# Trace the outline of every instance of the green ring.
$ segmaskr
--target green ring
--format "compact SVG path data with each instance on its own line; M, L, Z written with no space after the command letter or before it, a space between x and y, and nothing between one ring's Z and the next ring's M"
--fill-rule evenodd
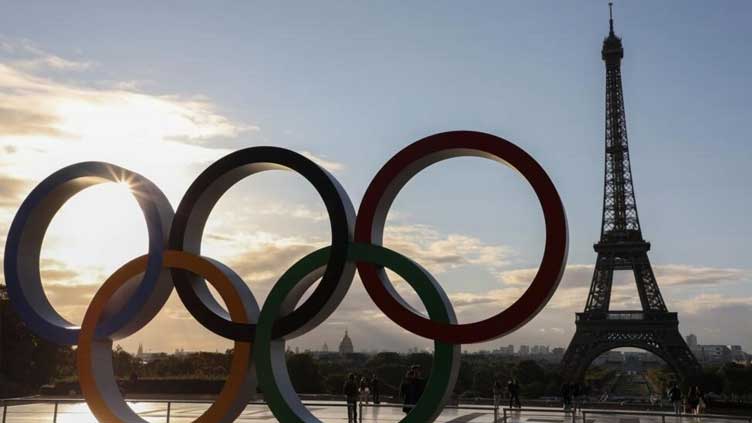
M292 301L286 301L290 295L300 291L295 289L302 281L315 280L327 264L330 247L325 247L307 255L292 266L276 283L266 299L258 320L253 349L253 354L257 369L258 384L264 394L265 401L277 420L284 423L303 422L320 422L301 402L291 383L285 362L284 338L272 339L273 327L283 310ZM454 323L454 314L450 304L443 301L442 292L438 292L429 275L419 265L398 253L381 246L353 243L348 248L348 260L372 263L389 269L395 272L412 286L425 306L430 319L443 323ZM431 373L422 396L411 412L402 419L400 423L423 423L435 421L454 388L459 368L460 356L460 346L434 341L435 351Z

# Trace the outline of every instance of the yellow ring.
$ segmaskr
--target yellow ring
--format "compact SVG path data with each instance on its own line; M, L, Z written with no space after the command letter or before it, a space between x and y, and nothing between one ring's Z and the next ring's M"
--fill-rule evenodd
M125 264L111 275L96 293L87 310L80 331L77 352L77 366L79 374L79 381L84 399L98 421L106 423L131 423L135 421L144 422L127 404L117 388L113 371L111 355L113 339L95 340L95 329L110 298L127 282L145 271L147 264L148 256L144 255ZM200 423L232 422L239 416L255 391L255 373L252 368L251 343L236 341L228 377L217 399L195 422ZM256 323L259 310L248 310L252 305L245 304L236 284L240 279L229 270L221 268L205 258L180 251L169 250L164 252L163 267L187 270L204 278L213 285L226 305L232 321L240 323Z

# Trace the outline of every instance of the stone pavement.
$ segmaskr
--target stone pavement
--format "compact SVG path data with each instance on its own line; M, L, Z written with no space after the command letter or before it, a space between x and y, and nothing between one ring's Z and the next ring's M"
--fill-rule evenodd
M54 404L29 404L8 407L6 423L52 423ZM560 410L552 409L546 412L536 411L510 412L508 423L567 423L572 422L571 414L565 414ZM493 412L488 410L461 409L446 409L436 422L442 423L493 423ZM97 423L84 403L60 403L58 410L57 423ZM404 415L399 407L364 407L362 423L386 423L398 422ZM663 423L661 416L634 416L625 411L622 415L612 416L588 414L585 423ZM188 423L193 421L208 405L201 403L172 403L171 409L170 423ZM322 422L347 422L346 410L340 403L316 403L309 408ZM166 423L166 403L135 402L130 405L149 423ZM254 404L247 407L238 422L270 423L276 421L268 409L263 405ZM666 423L739 423L743 420L704 417L700 418L693 417L677 418L670 416L665 418ZM582 423L582 416L578 414L575 422Z

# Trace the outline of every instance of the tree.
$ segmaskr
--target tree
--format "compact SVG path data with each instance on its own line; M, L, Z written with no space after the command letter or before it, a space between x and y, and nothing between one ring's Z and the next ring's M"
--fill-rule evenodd
M734 395L744 395L752 393L752 368L745 367L734 363L728 363L724 365L720 371L723 375L724 381L724 392Z
M492 397L493 386L495 381L495 375L493 370L489 366L481 365L476 367L473 372L473 377L472 390L478 392L485 397Z
M536 362L532 360L525 360L518 363L514 371L515 375L521 384L530 384L536 382L544 382L545 373L542 367Z
M31 332L21 320L11 306L7 293L7 289L4 285L0 285L0 396L15 396L26 395L36 392L40 387L59 375L64 363L68 362L71 354L70 347L57 345L40 338Z
M298 393L320 393L323 388L323 383L318 364L310 354L304 353L300 354L290 354L287 358L287 365L289 374L294 388Z

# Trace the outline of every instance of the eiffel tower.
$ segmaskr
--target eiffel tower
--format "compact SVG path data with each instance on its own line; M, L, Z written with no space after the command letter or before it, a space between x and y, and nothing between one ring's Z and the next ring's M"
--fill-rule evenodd
M584 312L576 314L576 332L562 360L562 375L565 381L579 381L592 361L602 353L616 348L633 347L649 351L663 359L674 371L685 379L693 379L702 369L679 332L677 313L669 312L661 294L647 255L651 244L643 239L637 211L630 164L620 67L623 51L621 39L614 34L613 17L610 11L610 33L603 41L602 54L606 69L605 168L602 226L600 241L594 245L597 257L590 290ZM642 311L619 311L609 309L614 270L633 270Z

